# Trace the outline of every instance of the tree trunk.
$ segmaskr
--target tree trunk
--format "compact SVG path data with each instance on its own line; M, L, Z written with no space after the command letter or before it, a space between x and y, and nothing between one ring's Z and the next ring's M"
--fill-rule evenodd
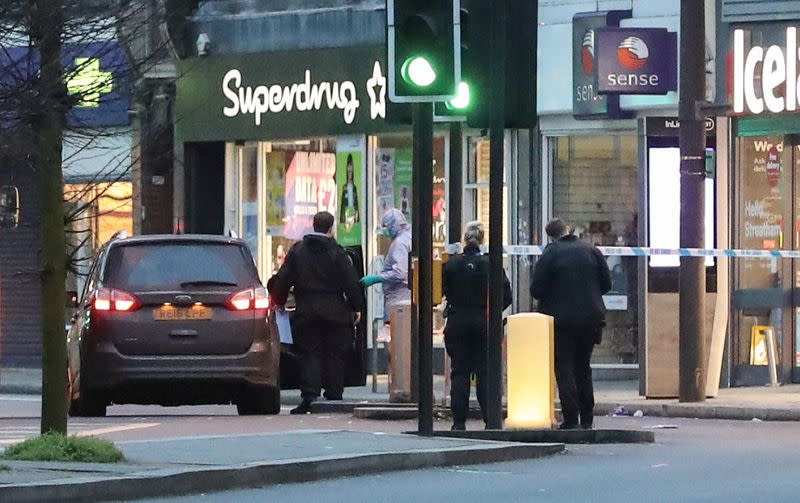
M63 199L62 156L62 141L67 105L61 58L61 39L63 28L62 0L31 0L31 39L41 56L41 71L37 86L37 98L33 118L33 128L35 147L35 163L39 173L41 197L41 273L43 349L42 360L43 371L41 433L52 432L67 433L67 398L66 339L64 330L65 314L65 282L66 256Z

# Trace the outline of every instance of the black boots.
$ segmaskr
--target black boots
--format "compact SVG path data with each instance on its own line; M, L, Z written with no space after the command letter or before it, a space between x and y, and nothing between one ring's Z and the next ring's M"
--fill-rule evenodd
M290 415L311 414L312 412L312 404L315 399L308 397L303 397L301 403L295 408L290 411Z
M323 395L326 400L335 401L339 401L343 400L343 394L340 392L334 392L326 390L323 394Z

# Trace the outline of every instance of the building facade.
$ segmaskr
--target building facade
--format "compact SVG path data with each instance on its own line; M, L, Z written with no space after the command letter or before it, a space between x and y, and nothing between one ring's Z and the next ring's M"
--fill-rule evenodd
M721 4L718 54L724 54L726 64L717 81L718 93L725 96L731 116L727 148L732 189L730 201L731 243L736 248L788 251L800 249L800 220L798 216L798 162L800 123L798 112L798 34L800 27L800 2L784 1L748 2L737 0L723 0ZM770 329L776 334L777 374L781 382L800 382L800 316L797 292L798 279L796 258L763 259L739 258L732 261L729 362L726 372L732 385L751 385L769 382L769 362L763 330Z

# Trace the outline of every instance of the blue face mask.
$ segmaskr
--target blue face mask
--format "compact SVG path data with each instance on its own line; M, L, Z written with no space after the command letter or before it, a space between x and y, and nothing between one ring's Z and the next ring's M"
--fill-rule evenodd
M388 237L393 237L392 233L390 229L386 227L383 227L382 230L382 235Z

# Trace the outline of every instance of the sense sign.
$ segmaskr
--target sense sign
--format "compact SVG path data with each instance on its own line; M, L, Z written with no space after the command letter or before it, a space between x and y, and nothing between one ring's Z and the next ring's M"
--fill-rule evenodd
M677 35L663 28L614 28L602 28L597 30L597 89L600 94L664 94L677 89Z

